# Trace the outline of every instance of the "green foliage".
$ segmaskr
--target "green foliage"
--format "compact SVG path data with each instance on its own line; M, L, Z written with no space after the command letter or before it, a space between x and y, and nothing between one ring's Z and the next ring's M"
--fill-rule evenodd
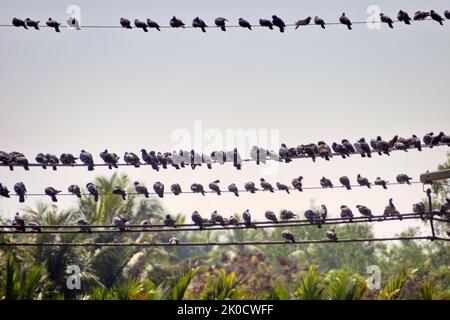
M300 281L300 285L297 290L296 293L297 298L301 300L326 300L326 290L323 284L322 276L315 266L311 265L308 271L302 277Z
M379 300L396 300L400 299L403 287L409 276L407 271L405 270L400 273L393 276L389 279L385 287L379 292L378 297Z
M212 282L211 289L206 292L203 297L204 300L227 300L232 299L233 295L236 293L236 289L240 281L236 277L236 273L232 272L228 274L222 269L220 272L218 277Z

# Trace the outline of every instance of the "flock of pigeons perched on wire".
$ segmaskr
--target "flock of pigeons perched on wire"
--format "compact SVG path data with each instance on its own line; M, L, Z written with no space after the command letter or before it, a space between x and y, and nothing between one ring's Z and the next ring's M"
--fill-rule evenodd
M352 144L348 139L343 139L339 142L333 142L331 147L322 140L317 143L303 144L296 147L289 147L283 144L277 152L254 146L250 152L250 159L243 160L237 149L230 151L213 151L210 155L197 153L195 150L187 151L158 152L141 149L141 158L133 152L125 152L123 159L126 165L138 167L144 164L150 165L155 170L166 169L171 166L178 170L187 166L193 169L204 164L211 170L213 163L223 164L227 162L232 162L234 167L240 171L243 161L254 161L258 164L264 163L268 160L282 161L289 163L292 159L310 157L314 163L318 157L328 161L335 155L346 158L353 154L359 154L363 157L372 157L372 153L384 154L388 156L392 150L402 150L406 152L413 147L422 152L422 141L415 135L405 139L396 135L391 139L386 141L379 136L367 142L364 137ZM85 150L81 150L78 158L70 153L62 153L59 158L55 154L42 153L36 154L35 161L45 169L50 166L56 171L58 165L69 166L76 165L78 159L91 172L96 165L92 154ZM4 166L9 166L10 170L14 170L14 166L22 166L25 170L29 170L29 161L23 153L14 151L10 152L0 151L0 163ZM450 136L441 132L436 135L432 132L423 135L423 143L430 148L440 145L450 145ZM118 168L120 156L105 149L99 155L105 165L111 169Z
M252 30L252 27L258 26L270 29L278 28L280 32L284 32L287 26L283 19L274 14L271 19L263 18L259 20L259 25L254 25L242 17L238 19L238 26L245 29ZM440 25L443 25L444 18L438 13L433 10L428 11L417 11L412 19L406 11L400 10L397 15L397 20L410 26L412 20L419 21L427 19L429 17L433 20L437 21ZM144 21L135 18L134 23L134 28L141 29L145 32L148 32L148 29L154 29L159 31L166 26L161 26L155 21L151 19ZM320 25L324 30L327 23L320 16L315 16L313 20L311 16L298 20L293 25L297 29L302 26L307 26L313 21L315 25ZM39 31L39 20L13 18L12 25L16 27L22 27L26 29L31 28ZM196 17L192 22L192 27L200 29L203 33L209 27L203 19ZM173 16L168 25L173 28L185 28L186 24L179 18ZM226 31L228 20L222 17L218 17L214 21L215 26L223 31ZM54 28L56 32L60 32L61 23L49 17L45 24L50 28ZM349 17L343 12L338 21L352 31L352 23ZM81 30L80 22L74 17L69 17L66 24L71 27ZM380 13L380 21L387 24L392 29L394 20L385 14ZM133 29L132 22L128 19L124 18L120 18L120 27L127 29ZM443 15L450 20L450 11L446 10Z
M266 191L273 193L277 190L290 194L290 190L294 190L303 191L303 177L300 176L291 180L291 186L280 182L276 182L275 187L263 178L260 179L260 183L261 189L257 188L255 183L251 181L244 183L244 190L240 190L234 182L228 185L227 191L238 197L240 192L248 192L253 194L258 191ZM216 180L208 184L209 191L206 191L202 184L194 183L190 186L190 193L196 193L205 196L206 192L213 193L220 196L224 191L219 186L221 180ZM26 201L27 188L23 182L19 182L14 185L14 190L19 199L20 204ZM86 191L94 198L95 202L98 202L100 194L98 187L91 182L86 184ZM150 192L145 186L136 181L134 183L135 190L132 194L142 195L149 199ZM58 202L57 197L62 191L50 186L44 189L45 195L50 197L53 202ZM162 199L166 193L164 184L158 181L153 184L154 193ZM360 187L364 187L371 188L372 184L369 179L358 174L356 180ZM126 200L128 195L126 191L120 186L115 186L112 191L112 195L121 196L122 200ZM72 184L67 189L70 194L82 198L82 190L78 185ZM405 174L397 174L396 179L397 183L410 185L412 178ZM352 189L350 179L346 176L341 176L339 179L340 184L348 190ZM173 195L177 196L183 193L180 184L176 183L171 185L170 190ZM323 177L319 180L322 188L333 188L334 185L330 179ZM10 198L10 192L8 188L0 183L0 196ZM380 186L386 189L389 182L378 177L374 181L375 186Z
M198 211L194 211L191 216L192 222L202 231L205 227L219 225L223 227L244 225L247 228L253 228L257 229L257 225L253 223L251 215L248 209L242 213L242 222L234 214L227 218L222 216L216 210L211 213L210 218L203 218ZM322 204L320 208L316 210L306 210L303 215L310 224L322 229L322 224L326 223L328 215L328 211L326 206ZM34 220L26 223L19 213L17 213L12 221L12 225L17 232L26 232L27 228L34 232L42 232L42 226ZM293 213L292 211L284 209L280 211L279 219L273 211L266 211L265 216L268 222L278 224L297 218L297 214ZM396 217L402 221L402 215L396 208L391 197L388 204L385 208L382 217L377 220L382 221L389 217ZM127 232L129 221L125 216L117 216L113 218L112 224L121 232ZM427 214L424 202L418 202L413 205L413 212L419 215L422 220L427 220ZM340 208L340 217L352 223L354 216L350 207L343 205ZM363 205L357 205L356 207L360 214L370 222L374 219L371 209ZM447 198L437 214L450 220L450 199ZM81 232L92 233L91 224L85 219L79 219L76 224ZM163 221L165 227L177 228L176 221L168 214ZM294 234L288 230L284 230L281 234L286 241L295 242ZM338 241L335 229L325 231L327 238L332 241ZM151 226L151 222L148 218L140 223L142 230L145 230ZM179 244L178 238L172 237L169 241L170 244Z

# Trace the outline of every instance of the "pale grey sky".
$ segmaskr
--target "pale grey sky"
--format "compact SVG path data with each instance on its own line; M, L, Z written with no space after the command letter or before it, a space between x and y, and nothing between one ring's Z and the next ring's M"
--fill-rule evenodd
M0 54L0 150L24 152L31 161L38 152L62 153L88 150L99 160L98 153L106 147L122 156L125 151L138 152L142 147L159 150L171 150L175 143L170 139L174 131L185 128L192 131L196 119L202 121L204 129L278 129L281 141L291 145L321 140L332 142L345 137L353 141L363 136L370 138L379 134L387 139L396 134L407 136L415 133L421 136L428 131L449 131L450 21L445 21L443 28L433 21L408 25L395 24L395 29L370 30L364 25L356 25L351 33L342 26L329 26L326 30L310 27L284 33L260 29L251 30L231 29L225 33L209 28L205 34L193 29L142 32L138 30L106 29L85 29L79 32L63 30L59 35L46 28L38 32L0 27L2 40ZM40 19L42 24L50 16L62 22L66 20L66 8L73 3L80 7L82 24L118 24L120 17L151 19L165 25L174 14L188 24L198 15L211 25L217 16L226 16L234 25L240 16L255 24L260 18L278 14L287 24L308 16L321 15L326 21L336 22L343 11L354 21L367 20L366 7L375 4L394 19L399 8L410 12L434 9L441 13L450 7L449 1L395 1L208 1L204 0L176 1L41 1L1 0L0 5L0 23L10 23L13 17ZM284 208L302 210L308 208L312 197L318 205L325 202L334 216L341 204L364 204L380 213L391 196L401 212L411 210L412 203L423 197L421 186L398 186L388 190L310 191L289 196L280 193L234 196L169 196L161 202L169 211L190 214L195 208L205 215L216 209L225 214L250 209L254 216L261 218L266 209L277 210ZM379 175L393 182L397 173L406 173L417 179L419 174L446 161L446 148L422 152L394 153L390 158L374 156L370 161L354 157L349 160L336 159L330 162L301 160L281 167L277 174L266 177L274 184L278 181L289 183L294 176L304 175L304 186L316 186L323 175L337 182L338 176L346 174L353 180L358 172L372 180ZM230 166L208 169L153 172L148 167L119 169L149 186L158 180L168 185L177 180L186 190L192 182L208 183L220 177L224 190L231 181L241 185L246 181L259 179L261 173L255 165L247 165L240 173ZM55 172L32 168L29 173L17 168L13 173L3 167L0 182L11 188L16 181L23 181L31 192L42 192L47 185L66 190L69 183L84 185L99 174L111 175L112 171L102 168L90 173L82 169L63 168ZM377 235L385 235L401 231L410 223L376 224ZM21 207L14 198L0 200L0 211L9 216ZM73 206L73 198L60 200L60 207ZM30 197L25 204L32 205L39 199Z

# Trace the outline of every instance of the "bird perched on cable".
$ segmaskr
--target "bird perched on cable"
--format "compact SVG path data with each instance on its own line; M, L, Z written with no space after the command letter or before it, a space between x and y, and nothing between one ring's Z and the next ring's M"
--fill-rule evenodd
M385 207L384 214L384 216L385 220L387 216L398 216L400 221L402 218L399 212L396 208L394 204L393 203L393 199L391 198L389 200L389 204Z
M449 199L447 196L446 201L441 207L439 211L439 215L443 215L446 216L447 219L450 219L450 197Z
M430 146L432 140L434 136L434 133L432 132L428 133L426 133L423 137L423 139L422 139L425 145Z
M319 210L319 216L321 219L323 224L326 220L328 211L327 212L327 207L323 204L322 204Z
M399 11L397 17L397 18L400 22L404 22L405 24L410 25L410 23L411 19L409 15L406 11L400 10Z
M415 11L414 17L413 19L417 21L425 20L429 15L430 17L430 13L429 12L417 11L416 13Z
M325 23L323 19L317 16L315 16L314 21L314 22L316 25L320 25L322 29L325 29Z
M90 224L87 220L83 219L79 219L77 222L77 224L80 228L81 232L91 233L92 231L90 225Z
M212 169L212 161L209 155L205 154L202 154L201 157L201 161L206 164L208 169Z
M360 186L368 186L366 187L371 188L371 184L367 178L363 177L359 174L357 176L357 181Z
M140 19L135 19L134 22L135 27L137 28L141 28L144 32L148 32L147 26L146 22L142 21L138 20Z
M131 21L125 18L120 18L120 25L123 27L121 28L132 29L131 22Z
M149 198L149 193L146 187L140 184L139 182L135 181L134 184L137 194L142 194L146 197L144 198Z
M94 169L94 163L92 155L88 152L84 150L81 150L79 158L82 163L88 166L88 171L93 171Z
M168 214L167 214L164 220L164 225L170 227L176 227L175 224L175 220Z
M343 144L339 144L335 142L334 141L332 145L332 149L335 153L339 154L344 160L346 157L350 157L350 155L346 148Z
M405 184L405 183L409 185L411 185L410 180L413 179L406 174L398 174L396 177L397 182L400 184Z
M203 224L204 220L203 219L197 211L194 211L191 216L191 218L195 225L199 226L200 230L203 229Z
M12 22L13 26L18 27L22 27L26 29L28 29L28 28L24 20L16 18L13 18Z
M196 152L192 149L190 152L190 161L191 167L194 171L197 166L201 166L202 162L202 158L200 154Z
M47 22L46 23L48 27L54 28L56 32L60 32L59 26L62 24L58 22L57 21L52 19L53 18L48 18Z
M408 152L408 144L403 141L398 141L394 143L393 149L398 150L402 150L406 152Z
M140 161L139 157L135 154L131 152L125 152L124 157L124 158L125 163L132 165L137 168L140 167Z
M441 143L443 144L447 144L447 146L450 146L450 135L442 135L441 139Z
M215 23L217 27L219 27L222 31L226 31L226 22L228 22L227 18L219 17L215 19Z
M283 143L280 148L279 150L279 154L280 158L281 159L285 161L285 163L288 163L292 161L290 151L288 147Z
M221 226L225 226L226 224L226 222L224 218L219 214L218 214L216 210L211 213L211 222L214 224L220 224Z
M80 23L78 19L74 17L69 17L66 22L69 27L77 30L81 30L81 27Z
M240 154L238 152L237 148L234 148L233 153L232 151L233 161L233 165L237 170L241 170L242 162Z
M48 163L48 159L45 157L43 153L38 153L35 158L35 161L40 164L42 164L42 168L45 169L47 168Z
M35 21L36 20L30 20L32 19L29 18L25 19L25 22L28 27L31 27L35 29L36 30L40 30L39 25L40 20L39 22L39 20Z
M346 187L347 190L351 190L351 187L349 178L346 176L341 176L339 179L340 183L345 187Z
M118 228L120 232L123 232L127 230L126 226L127 226L128 219L120 215L113 218L113 224Z
M361 155L361 157L366 157L366 156L370 158L371 156L371 150L370 145L366 142L364 137L361 138L357 141L359 142L354 143L354 146L357 152L358 151Z
M12 159L11 155L9 153L2 151L0 151L0 162L2 162L4 166L5 165L9 166L10 170L12 170L14 169L12 165L11 166Z
M274 191L274 189L272 185L263 178L260 179L260 184L263 189L263 191L270 191L272 194Z
M450 10L445 10L444 14L446 18L450 20Z
M436 146L440 144L442 137L444 137L444 132L441 132L437 135L432 137L431 141L429 145L430 149L431 148L434 146Z
M425 204L423 202L420 202L413 204L413 212L419 214L421 219L424 220L425 220L424 217L425 211L426 213Z
M313 210L306 210L304 213L305 218L311 223L309 224L316 224L316 221L318 226L320 229L321 227L321 220L319 214L314 212Z
M53 171L56 171L57 169L57 165L59 164L59 160L57 156L52 154L47 153L47 154L44 155L45 159L46 159L48 164L52 166Z
M26 171L29 171L29 162L28 160L23 153L14 151L9 154L10 158L10 165L13 164L19 165L23 167ZM13 168L14 167L10 166L10 169L13 170Z
M151 166L154 170L159 171L158 161L154 151L150 151L149 154L145 149L141 149L141 153L143 161L151 165Z
M25 232L26 227L25 226L25 222L24 220L18 212L17 212L15 216L13 222L12 220L12 225L14 226L17 231L21 232Z
M242 18L239 18L238 22L239 26L241 26L243 28L249 28L247 29L252 30L251 25L248 21Z
M221 195L221 191L219 186L218 185L220 182L220 180L216 180L208 184L210 190L214 192L215 193L217 193L217 195Z
M311 157L312 161L315 162L316 156L314 149L315 144L308 144L306 145L301 145L297 147L297 152L300 154L304 154L309 157Z
M279 17L275 15L272 15L272 24L277 27L278 27L281 33L284 33L286 26L285 22Z
M352 210L348 207L345 205L341 205L340 210L341 208L341 212L340 214L341 218L348 218L350 222L352 222L353 216Z
M289 189L290 188L286 185L279 182L276 182L276 187L277 185L278 190L282 191L286 191L289 195L290 194Z
M27 190L23 182L19 182L14 185L14 190L18 196L19 198L19 202L21 203L25 202L25 196L27 192Z
M320 185L324 188L333 188L333 185L330 179L323 177L322 177L320 181Z
M99 196L98 188L92 183L87 183L86 186L87 190L94 198L95 202L98 202Z
M165 197L164 196L164 185L160 182L158 181L153 184L153 189L157 195L161 198Z
M147 25L149 28L153 28L159 30L157 31L161 31L160 28L159 24L158 23L154 21L149 18L147 20Z
M232 215L227 219L227 223L230 225L238 226L239 222L237 218L233 215Z
M380 155L383 153L389 156L390 155L389 148L389 143L383 140L382 139L379 135L376 139L376 149L379 155Z
M81 198L81 191L79 186L74 184L68 187L68 192L72 194L78 196L76 197Z
M108 165L109 169L112 169L113 167L118 168L117 164L119 159L119 155L118 157L116 153L109 153L107 149L104 150L104 151L99 154L102 159L104 162L104 163Z
M363 205L356 205L356 207L363 217L368 217L368 221L372 221L372 217L373 217L371 210L367 207Z
M177 183L175 183L171 185L171 189L172 193L176 196L182 193L182 191L181 186Z
M300 192L304 191L303 190L302 187L302 183L303 177L301 176L297 177L299 178L294 178L291 182L291 183L294 188L295 189L299 191Z
M207 25L206 24L203 20L198 17L197 17L193 20L192 25L195 28L200 28L205 34Z
M310 17L306 17L308 18L298 20L295 24L296 25L295 29L297 29L301 26L309 25L311 21L312 18Z
M343 24L347 26L349 30L352 30L352 24L350 20L345 14L345 12L341 15L340 19L339 19L341 24Z
M352 144L346 139L342 139L341 142L346 151L346 155L348 156L352 153L356 152L356 151Z
M293 219L298 216L297 215L293 213L293 212L289 210L284 209L282 210L281 210L280 214L280 218L283 220L288 220Z
M387 185L388 181L384 181L386 180L379 178L381 177L377 177L375 181L374 182L375 185L378 185L383 187L383 189L387 189Z
M204 196L205 196L205 192L203 187L202 185L197 183L193 183L190 188L193 193L200 193Z
M333 229L326 231L326 235L329 240L333 241L338 242L338 239L334 229Z
M267 27L271 30L273 30L273 24L271 20L265 19L259 19L259 22L260 26L265 27Z
M228 191L232 193L237 197L239 197L239 194L238 189L235 183L233 183L228 186Z
M30 221L28 224L28 226L31 230L32 232L36 232L40 233L42 230L42 228L40 224L35 221Z
M178 238L174 236L175 237L171 237L169 240L169 244L172 245L178 245L180 242L179 238Z
M9 191L7 187L2 185L0 182L0 196L8 198L10 198Z
M331 152L331 148L324 142L323 141L319 141L317 145L319 156L323 158L327 161L329 161L332 156Z
M127 195L124 189L120 186L115 186L112 191L112 193L116 195L120 195L124 201L125 199L126 201L126 197Z
M389 28L393 29L394 28L393 25L393 20L388 16L383 13L380 13L380 18L381 22L388 24Z
M180 27L184 28L185 26L185 24L179 19L177 19L174 15L170 21L170 26L174 28L180 28Z
M388 141L389 149L393 149L396 142L398 141L399 137L398 135L395 135L392 139Z
M166 156L161 153L162 152L157 152L156 156L158 165L162 166L163 169L167 169L167 160Z
M433 10L430 10L430 16L433 20L437 21L440 25L444 25L443 24L444 19L442 18L440 14L439 14Z
M255 183L253 182L248 182L246 183L245 183L244 187L246 191L252 193L252 194L256 192L258 190L255 186Z
M76 164L76 160L79 159L75 157L71 154L69 153L62 153L60 157L60 162L64 165L69 165L74 166L72 165Z
M266 211L265 214L266 219L270 221L273 221L274 223L278 223L278 220L275 213L272 211Z
M251 222L251 215L248 209L242 213L242 215L243 221L246 227L247 228L254 227L256 230L256 226Z
M416 148L420 151L422 151L421 144L421 140L414 134L413 133L412 137L407 139L408 143L412 146Z
M288 242L290 242L295 243L295 239L293 234L292 232L288 230L283 230L281 234L284 239Z
M51 197L52 202L57 202L57 200L56 195L62 192L61 190L56 190L56 189L52 187L48 187L46 188L45 189L45 194Z

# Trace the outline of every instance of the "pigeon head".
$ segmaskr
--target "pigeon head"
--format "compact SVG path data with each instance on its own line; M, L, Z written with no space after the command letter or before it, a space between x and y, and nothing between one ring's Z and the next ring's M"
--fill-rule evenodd
M342 205L341 204L340 209L342 209L346 208L346 205Z
M359 174L358 173L357 178L361 178L361 175Z
M272 19L277 19L278 17L276 15L272 15Z
M304 177L300 176L299 175L298 180L302 180L303 178Z
M166 219L170 219L171 218L169 214L167 216L166 214Z
M266 180L264 178L260 178L260 181L263 182Z
M135 186L140 184L138 183L140 182L135 181L134 184Z
M357 205L356 206L358 209L363 206L360 205Z
M343 11L342 16L345 16L345 12L344 13Z

